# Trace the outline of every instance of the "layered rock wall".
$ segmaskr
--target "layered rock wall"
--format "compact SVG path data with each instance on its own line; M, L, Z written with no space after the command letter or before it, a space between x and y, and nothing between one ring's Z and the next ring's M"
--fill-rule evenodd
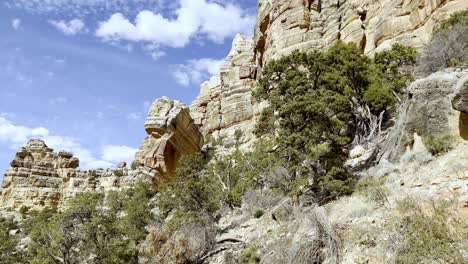
M244 35L238 34L233 41L232 49L221 68L220 74L212 78L208 81L202 84L200 93L196 100L190 105L191 113L201 132L206 136L211 134L215 137L222 137L231 140L236 130L239 130L243 132L242 140L246 142L253 138L253 131L256 118L259 114L262 106L255 102L252 96L252 92L256 86L256 79L257 72L254 59L254 42L252 38Z
M468 8L468 1L462 0L367 0L259 0L257 24L255 31L255 54L257 65L262 68L268 61L290 53L294 50L324 49L329 47L339 40L357 43L368 54L390 47L395 41L414 47L420 47L429 41L435 28L452 13Z
M368 54L388 48L394 43L398 42L418 48L429 41L435 28L452 13L468 8L468 1L462 0L384 0L380 1L370 0L259 0L257 21L254 39L239 34L234 40L232 49L221 69L221 73L202 84L200 94L190 107L192 116L203 134L224 138L228 143L234 139L233 135L236 130L243 131L242 146L248 147L248 143L254 138L253 131L258 117L263 107L260 103L253 101L252 92L256 87L256 81L261 75L262 68L270 61L290 53L295 50L319 50L328 48L339 40L357 43Z
M125 167L113 169L89 171L79 170L79 160L70 153L63 151L56 153L52 149L48 147L44 141L37 139L33 139L17 152L15 159L11 162L11 166L4 175L0 200L1 207L16 209L40 209L45 207L58 208L78 193L93 191L108 191L127 186L135 179L137 175L132 173Z

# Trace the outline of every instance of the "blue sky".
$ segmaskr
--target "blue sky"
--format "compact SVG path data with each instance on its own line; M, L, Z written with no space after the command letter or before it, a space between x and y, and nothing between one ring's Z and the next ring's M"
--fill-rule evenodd
M147 110L151 102L163 96L189 103L198 95L200 83L216 73L224 57L228 54L233 37L239 32L253 34L257 0L227 1L193 0L112 0L3 0L0 7L0 175L5 171L18 148L31 138L42 138L57 151L63 149L70 150L81 159L82 167L88 169L115 165L120 160L130 160L145 135L143 125Z

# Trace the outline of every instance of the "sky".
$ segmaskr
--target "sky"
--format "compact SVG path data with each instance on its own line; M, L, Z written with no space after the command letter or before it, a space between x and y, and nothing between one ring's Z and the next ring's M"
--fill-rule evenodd
M238 33L253 35L257 0L44 0L1 0L0 5L0 176L7 169L17 150L32 138L41 138L56 151L65 150L72 151L80 160L80 168L87 169L112 167L121 161L131 161L145 135L143 125L149 106L155 99L165 96L188 104L198 95L200 84L218 72L224 58L229 52L233 38Z

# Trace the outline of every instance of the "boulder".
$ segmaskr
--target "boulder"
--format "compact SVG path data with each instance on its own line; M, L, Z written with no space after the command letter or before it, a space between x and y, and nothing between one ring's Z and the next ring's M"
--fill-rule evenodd
M457 86L454 97L452 101L452 104L453 108L457 110L468 114L468 74L463 78L461 79L457 85Z

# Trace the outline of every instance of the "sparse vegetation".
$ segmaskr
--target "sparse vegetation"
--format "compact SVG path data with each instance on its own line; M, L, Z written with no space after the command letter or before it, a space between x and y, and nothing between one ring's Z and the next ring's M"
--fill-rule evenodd
M389 205L388 196L389 190L385 186L385 178L369 177L364 177L357 183L356 188L356 192L367 198L368 200L373 202L381 206Z
M433 35L432 39L423 50L418 60L418 70L419 74L426 76L439 70L449 67L453 67L465 64L468 62L468 10L464 10L453 14L449 19L442 24L437 32Z
M257 255L255 247L252 244L245 249L244 250L241 255L241 259L240 263L245 264L256 264L260 262L260 258Z
M15 248L18 242L18 238L15 234L10 234L11 231L19 228L15 222L11 219L0 218L0 264L10 264L21 263L22 258L22 254Z
M40 212L31 212L25 221L23 228L30 236L31 242L26 253L31 263L63 263L67 264L76 263L138 263L138 243L146 237L146 227L152 219L150 198L155 194L140 182L134 187L124 191L109 193L106 198L103 194L95 193L87 193L79 195L71 201L69 208L62 212L55 212L48 210Z
M443 201L433 201L430 205L426 206L414 199L410 198L406 198L398 203L399 221L396 226L401 236L401 247L397 254L397 263L425 263L429 262L442 263L466 263L463 253L467 246L468 228L466 220L454 214L449 214L449 212L454 210L452 202Z
M456 142L456 138L450 134L442 134L444 135L435 136L431 136L427 137L424 139L424 143L427 149L434 155L440 155L445 153L449 151L454 147Z

